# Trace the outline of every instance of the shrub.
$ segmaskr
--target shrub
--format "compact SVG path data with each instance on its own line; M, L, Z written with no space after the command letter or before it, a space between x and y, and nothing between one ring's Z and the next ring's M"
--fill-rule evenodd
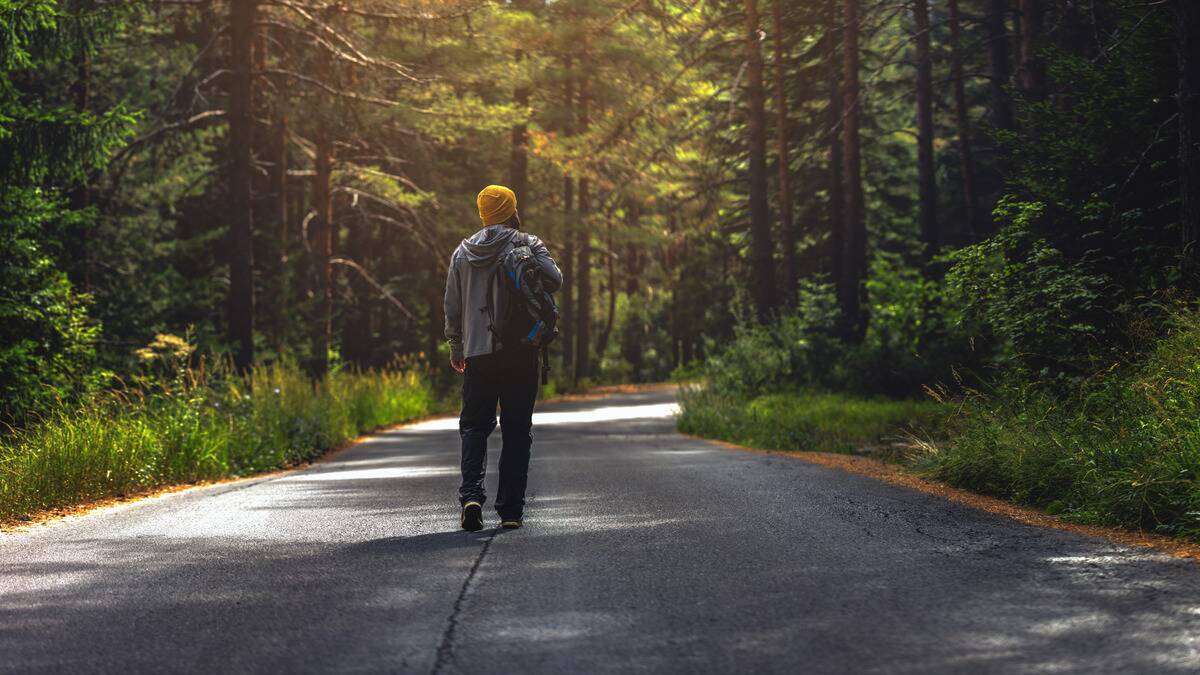
M827 284L813 284L801 287L795 310L784 314L775 321L767 324L744 321L735 328L735 339L719 354L709 359L704 368L704 374L712 390L720 393L749 395L765 392L782 391L803 385L827 385L833 379L841 342L832 336L836 313L832 291Z
M1200 312L1176 313L1166 334L1140 363L1117 365L1089 379L1068 393L1041 385L1013 382L998 386L986 395L975 393L964 402L959 433L941 448L932 448L923 465L931 475L955 485L1061 513L1075 521L1122 526L1200 538Z
M188 369L186 352L172 350L172 342L159 337L160 350L151 350L151 358L163 357L161 379L152 389L147 379L141 388L92 398L79 407L61 406L39 422L0 439L0 520L53 508L180 483L230 476L240 476L304 462L370 429L429 414L435 402L430 389L413 371L335 372L316 386L292 362L258 367L245 378L213 376L201 364Z

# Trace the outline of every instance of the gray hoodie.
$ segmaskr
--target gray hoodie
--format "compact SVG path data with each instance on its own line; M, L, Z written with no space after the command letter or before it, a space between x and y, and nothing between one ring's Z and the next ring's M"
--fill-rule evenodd
M535 236L522 233L501 223L480 230L457 246L450 260L444 300L445 318L445 333L454 358L463 358L492 353L493 347L486 308L488 283L502 255L511 248L528 243L541 267L545 278L545 287L553 293L562 285L562 274L542 241ZM493 306L498 316L503 310L503 297L498 284L493 284Z

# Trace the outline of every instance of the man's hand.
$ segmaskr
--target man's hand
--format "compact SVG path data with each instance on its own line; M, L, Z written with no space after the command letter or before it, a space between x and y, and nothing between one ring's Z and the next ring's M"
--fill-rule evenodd
M451 357L450 364L453 370L460 374L464 373L465 369L465 359L461 357Z

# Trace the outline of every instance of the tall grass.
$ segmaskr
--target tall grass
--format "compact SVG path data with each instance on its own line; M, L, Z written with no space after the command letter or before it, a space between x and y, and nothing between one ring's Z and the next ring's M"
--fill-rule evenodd
M895 400L878 398L866 399L842 394L802 392L776 393L753 397L723 393L707 388L687 391L682 395L678 428L686 433L762 448L796 451L850 452L885 441L902 439L910 433L925 434L938 432L946 417L945 408L931 401Z
M77 407L63 406L33 425L0 437L0 521L45 510L187 482L251 474L306 461L370 429L423 416L435 407L435 396L428 386L412 371L370 372L335 372L316 386L292 363L258 367L245 377L216 377L200 368L172 367L161 382L99 397Z
M1079 522L1112 525L1200 539L1200 314L1183 312L1162 331L1148 355L1134 363L1116 366L1082 383L1074 392L1053 392L1028 382L1016 381L970 397L957 424L959 431L946 445L930 448L923 467L933 476L954 485L1041 508Z

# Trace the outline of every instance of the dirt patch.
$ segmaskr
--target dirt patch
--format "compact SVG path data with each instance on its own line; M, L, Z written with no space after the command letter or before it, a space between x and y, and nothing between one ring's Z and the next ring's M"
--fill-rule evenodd
M1103 538L1123 545L1153 549L1177 557L1200 561L1200 544L1183 541L1164 536L1108 527L1075 524L1037 510L1016 505L1006 501L977 494L915 475L899 465L868 457L830 453L763 450L706 438L685 435L735 450L786 456L833 469L870 477L881 481L906 487L1030 525L1054 529Z

